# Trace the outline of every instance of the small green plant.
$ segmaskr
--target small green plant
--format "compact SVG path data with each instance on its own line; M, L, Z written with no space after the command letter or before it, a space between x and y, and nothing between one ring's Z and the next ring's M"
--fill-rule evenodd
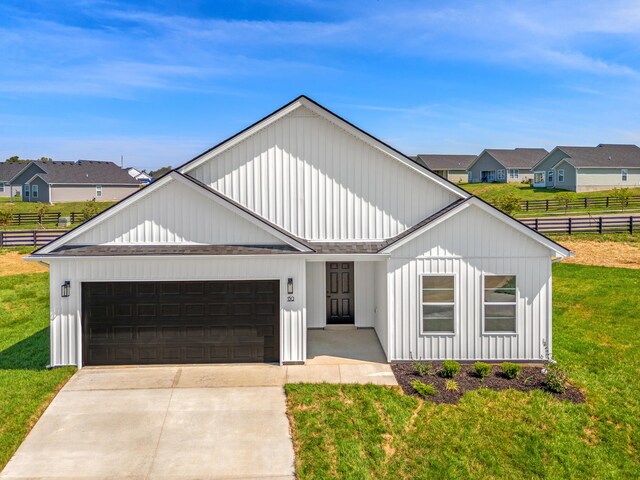
M12 222L13 218L13 207L12 205L9 209L5 210L0 210L0 225L4 226L8 225Z
M413 365L414 370L420 377L428 376L431 371L432 367L433 366L429 363L423 362L415 362Z
M520 201L516 195L512 193L510 193L497 199L497 207L505 213L511 216L515 213L520 210Z
M452 379L445 381L445 389L449 391L453 391L457 392L460 390L456 381Z
M437 393L437 389L431 384L426 384L420 381L416 380L412 383L413 389L419 394L424 397L435 395Z
M447 378L452 378L460 372L461 366L459 362L452 360L445 360L442 365L441 376Z
M562 192L555 195L555 199L564 210L566 214L571 203L574 199L575 195L573 192Z
M474 364L474 369L476 374L479 378L483 379L491 374L492 369L491 365L488 364L483 362L477 362L475 363Z
M506 362L501 364L501 369L503 374L509 379L515 379L519 375L521 368L521 366L513 363Z
M90 219L96 215L98 211L98 208L96 204L95 199L93 199L93 200L85 202L81 212L83 217L83 220L86 221Z
M545 340L543 340L544 355L542 357L544 364L543 372L545 375L545 385L548 391L555 393L564 393L567 389L567 375L564 370L560 367L556 361L552 359L548 346Z
M626 188L614 188L612 195L618 202L621 206L621 210L624 211L624 208L628 206L631 195L630 189Z

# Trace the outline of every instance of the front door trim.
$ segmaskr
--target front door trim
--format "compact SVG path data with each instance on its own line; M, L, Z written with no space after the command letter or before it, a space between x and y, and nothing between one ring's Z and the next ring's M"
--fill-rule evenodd
M332 262L326 262L326 325L339 324L348 324L355 325L355 274L354 262L336 261Z

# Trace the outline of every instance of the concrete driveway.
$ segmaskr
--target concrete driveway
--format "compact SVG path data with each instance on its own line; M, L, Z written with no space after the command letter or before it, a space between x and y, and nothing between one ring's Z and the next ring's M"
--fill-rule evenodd
M285 409L285 397L282 386L285 372L280 366L261 365L252 367L216 366L85 369L78 372L58 394L1 474L2 479L35 478L44 479L55 478L84 479L93 478L163 479L264 478L277 479L294 478L294 456Z

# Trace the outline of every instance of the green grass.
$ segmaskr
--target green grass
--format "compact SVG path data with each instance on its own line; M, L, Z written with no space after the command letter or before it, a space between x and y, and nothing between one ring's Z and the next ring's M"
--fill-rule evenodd
M41 203L16 201L10 204L7 197L2 197L0 204L0 211L12 210L14 214L23 213L36 213L39 206L44 205ZM81 212L87 202L61 202L53 205L45 204L48 212L61 212L62 216L70 216L72 212ZM19 225L14 224L0 227L3 230L15 230L50 229L65 229L62 227L58 227L56 223L52 222L48 222L40 225L36 222L30 223L23 223ZM98 213L113 205L115 202L94 202ZM77 223L70 227L76 227Z
M0 470L4 467L32 426L60 388L73 373L74 368L65 368L50 370L45 368L49 360L49 278L47 273L0 277Z
M640 374L640 271L636 270L559 264L554 266L554 356L568 369L572 383L585 391L586 403L578 405L559 401L544 392L491 391L483 389L467 393L458 405L436 405L403 395L393 389L374 386L336 385L287 385L286 390L296 452L296 468L300 479L345 478L388 478L399 479L456 478L637 478L640 471L640 396L637 391Z
M569 235L551 234L547 236L553 240L560 243L564 241L582 241L605 242L615 242L631 244L640 244L640 235L631 235L624 233L607 233L603 234L591 233L580 233Z

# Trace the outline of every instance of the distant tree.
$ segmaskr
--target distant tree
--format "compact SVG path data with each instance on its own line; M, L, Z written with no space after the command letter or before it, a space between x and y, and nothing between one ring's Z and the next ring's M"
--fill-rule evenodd
M44 215L48 212L49 208L47 204L40 202L36 204L36 213L38 214L40 227L41 226L43 226L43 219Z
M23 163L28 162L28 160L20 159L19 156L16 155L6 159L6 163Z
M520 201L516 195L512 193L510 193L501 197L497 199L497 207L505 213L511 216L516 212L520 210Z
M5 226L10 224L14 216L14 209L15 205L12 203L7 206L7 207L0 209L0 226Z
M53 159L49 157L41 157L39 160L39 161L44 162L53 162Z
M152 177L155 180L169 171L173 169L172 168L171 166L160 167L159 169L148 172L148 175Z
M621 210L624 211L624 208L628 206L631 195L631 193L629 189L625 187L620 189L614 188L612 196L617 200L621 207Z
M572 192L562 192L555 195L556 202L557 201L564 210L566 214L571 203L575 197L575 194Z
M83 217L83 220L86 221L90 219L95 216L98 212L98 207L97 207L95 199L93 199L93 200L85 202L85 203L82 208L81 212Z

